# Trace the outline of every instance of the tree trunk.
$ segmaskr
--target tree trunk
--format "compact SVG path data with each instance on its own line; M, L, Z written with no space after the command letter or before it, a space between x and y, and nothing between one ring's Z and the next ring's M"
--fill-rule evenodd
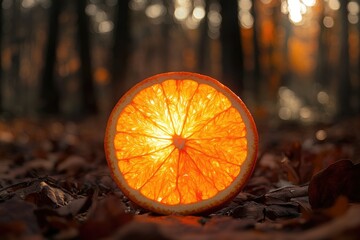
M254 64L253 85L252 83L253 88L253 92L255 99L256 103L259 104L260 98L259 100L260 94L260 89L262 78L262 72L260 62L260 57L259 40L258 29L257 22L258 24L256 5L257 7L257 2L258 1L254 0L252 2L251 14L252 14L254 19L253 28L253 38L254 60Z
M168 12L171 8L171 1L166 0L162 0L166 10L165 17L165 19L161 25L161 41L162 43L160 51L161 51L162 64L163 70L164 72L169 71L169 66L170 57L169 59L170 49L170 33L172 21L172 17Z
M210 56L209 55L209 50L208 23L208 14L209 10L210 0L205 0L205 15L203 19L200 24L199 28L200 36L198 48L198 70L202 73L206 73L208 69L208 60Z
M339 109L338 113L340 118L346 117L351 114L351 105L352 89L350 79L350 74L349 69L350 65L349 52L349 34L347 14L348 14L347 7L348 0L344 0L341 4L340 10L341 18L341 28L340 41L339 74L338 78L339 82L339 91L338 95L339 99Z
M357 108L357 113L360 114L360 49L359 51L360 47L360 42L359 40L358 53L357 62L358 66L357 71L357 102L358 100L357 105L358 103ZM358 22L357 27L357 32L359 35L360 31L360 25Z
M0 113L2 113L3 109L2 103L3 105L2 92L3 87L2 74L2 35L3 37L2 28L3 23L2 14L3 10L2 5L3 0L0 0Z
M78 0L76 1L78 16L78 26L79 54L81 63L81 67L80 71L81 75L81 97L82 113L85 115L92 115L97 113L98 111L96 100L95 89L93 80L92 69L91 55L90 51L89 20L85 12L87 0Z
M243 88L243 74L244 70L243 63L243 56L242 43L240 35L240 28L238 18L238 0L220 0L222 21L220 31L220 36L222 52L222 62L223 82L238 95L240 95Z
M114 103L125 93L124 84L128 63L130 46L130 28L129 24L130 20L129 4L130 0L122 0L117 2L117 6L115 20L114 34L113 51L111 66L112 83L111 83L113 94L112 93Z
M320 29L318 43L319 47L318 48L318 55L317 76L317 80L322 88L327 88L329 84L329 80L327 75L328 65L327 47L328 43L328 39L326 36L326 30L324 24L320 24ZM322 6L320 21L324 21L323 20L325 16L325 11L324 6Z
M53 0L50 11L50 19L48 27L48 36L43 74L40 87L40 111L45 114L59 114L60 101L59 90L54 77L54 71L56 60L56 51L58 43L59 25L59 17L63 3L62 0Z

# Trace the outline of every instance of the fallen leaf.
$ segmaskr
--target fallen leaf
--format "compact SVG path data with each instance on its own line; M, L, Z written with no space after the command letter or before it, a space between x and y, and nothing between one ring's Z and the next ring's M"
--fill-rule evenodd
M73 199L72 196L66 193L60 189L53 187L47 184L46 182L42 181L35 181L28 187L23 189L16 193L17 194L18 194L27 201L35 204L40 207L48 206L53 207L57 207L66 205L67 203Z
M288 186L275 189L271 190L267 193L264 195L265 199L264 203L268 204L276 204L281 203L288 202L293 198L305 197L308 193L308 187L307 185L303 186L295 186L291 185L293 186Z
M244 204L239 206L235 208L230 211L229 215L234 217L237 218L241 218L252 219L256 221L260 221L264 219L264 212L265 206L261 204L257 203L253 201L248 201L250 202L245 202Z
M336 162L317 174L313 177L309 184L309 200L311 205L313 209L320 208L327 208L332 206L335 202L338 197L342 195L346 197L351 202L360 202L360 164L355 165L349 160L341 160Z
M75 155L70 155L64 159L59 163L56 166L56 170L59 172L68 172L69 176L85 169L83 168L89 165L83 157Z
M68 204L57 209L56 209L59 214L63 216L69 216L67 215L74 216L81 212L81 211L89 200L89 198L80 198L72 201Z
M287 204L283 204L281 205L275 204L268 206L265 207L264 212L265 216L270 219L273 220L280 218L294 218L299 216L300 215L299 210L299 208L297 204L293 204L289 203Z

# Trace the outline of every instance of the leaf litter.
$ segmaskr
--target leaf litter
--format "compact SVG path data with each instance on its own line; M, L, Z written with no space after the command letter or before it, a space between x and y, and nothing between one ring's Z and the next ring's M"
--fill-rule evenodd
M89 120L81 123L54 121L34 121L18 119L10 121L0 121L0 239L24 238L28 239L196 239L336 239L358 239L360 231L360 154L360 133L350 129L359 129L360 118L330 126L296 127L285 127L272 131L260 131L262 143L256 168L246 187L230 202L216 211L195 216L160 216L136 205L123 195L111 178L104 156L102 138L104 130L93 126L106 126L98 120ZM316 140L315 133L320 129L327 132L327 139Z

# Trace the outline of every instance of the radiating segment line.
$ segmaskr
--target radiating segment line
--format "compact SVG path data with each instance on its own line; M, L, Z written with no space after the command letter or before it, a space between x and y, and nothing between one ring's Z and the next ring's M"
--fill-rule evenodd
M187 105L186 108L184 120L180 133L180 136L182 136L184 128L186 124L188 117L189 109L193 100L194 96L198 93L198 91L200 84L198 84L193 94L189 100Z
M227 108L214 115L214 116L210 118L203 124L202 125L201 127L192 133L188 136L187 137L188 140L190 140L191 136L192 136L196 133L203 129L206 126L212 121L222 114L226 112L227 111L233 107L231 106Z
M171 136L171 133L168 132L166 128L165 130L161 125L159 125L155 122L148 116L147 116L141 111L140 110L138 106L134 101L132 105L139 113L140 111L141 116L142 114L145 119L150 121L153 125L161 130Z
M144 183L138 190L141 191L141 190L156 174L161 168L169 158L175 150L176 148L174 147L173 149L164 160L154 172Z
M187 139L188 142L194 141L209 140L215 140L213 139L217 140L224 139L224 137L213 137L211 138L195 138ZM238 137L233 137L229 136L231 137L227 137L225 138L231 140L242 139L246 139L246 136Z
M146 137L151 138L162 140L171 140L171 139L170 135L169 137L159 137L147 134L135 132L118 131L117 131L116 133L124 134L133 135L133 136L135 135L142 136Z
M173 130L173 133L177 132L176 131L173 119L172 118L172 113L170 111L168 103L170 101L168 97L165 92L164 88L163 83L160 84L161 88L161 89L165 98L168 101L165 101L165 104L169 115Z
M149 152L145 154L138 155L125 158L118 159L118 161L126 161L132 159L141 157L151 155L157 152L164 150L169 147L173 145L171 142L170 144L162 148L154 150L154 151Z
M190 148L210 158L218 160L222 162L226 163L239 167L242 165L240 164L233 163L219 157L216 157L208 154L198 149L191 146L187 146L187 148Z
M198 171L210 185L211 185L218 191L220 191L216 186L214 182L210 179L208 178L210 177L205 176L202 171L191 156L185 151L183 152L186 153L186 154L195 166Z
M179 184L180 168L180 162L182 151L179 151L177 165L177 174L176 181L175 186L176 184L176 190L178 191L179 195L179 201L181 204L182 200L182 196L181 192L179 188Z
M174 190L178 193L179 197L179 203L182 203L182 195L179 189L178 178L179 180L179 171L180 167L179 169L180 157L181 151L178 152L177 165L177 171L175 184L175 188ZM165 200L174 192L169 192L168 194L164 196L160 202L165 202Z

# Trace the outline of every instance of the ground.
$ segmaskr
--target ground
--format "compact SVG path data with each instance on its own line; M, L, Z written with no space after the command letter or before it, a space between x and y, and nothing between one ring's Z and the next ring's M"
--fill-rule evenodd
M7 239L161 239L333 239L360 239L360 164L360 119L357 117L331 124L303 125L295 123L259 127L260 147L257 165L251 179L235 199L216 210L195 216L161 216L136 206L123 195L111 178L106 162L103 149L103 137L105 126L105 121L94 119L78 122L54 120L4 119L0 121L0 239Z

